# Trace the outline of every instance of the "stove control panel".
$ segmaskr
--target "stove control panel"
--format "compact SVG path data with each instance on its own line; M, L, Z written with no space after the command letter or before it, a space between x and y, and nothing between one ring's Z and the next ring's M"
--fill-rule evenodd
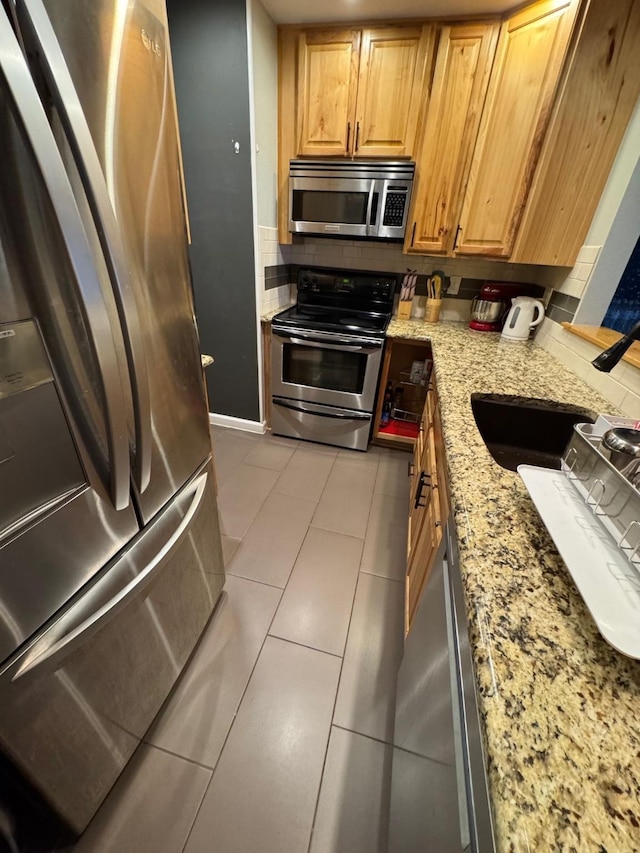
M392 303L397 280L393 277L386 277L373 274L307 269L300 269L298 276L298 293L308 297L307 301L315 296L332 298L349 303L352 300L364 301L370 300L376 303Z

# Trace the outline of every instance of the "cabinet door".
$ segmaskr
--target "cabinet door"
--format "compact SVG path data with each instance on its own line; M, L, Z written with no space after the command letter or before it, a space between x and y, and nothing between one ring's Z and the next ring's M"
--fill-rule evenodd
M456 252L461 254L506 257L510 255L543 140L556 87L566 52L579 0L541 0L507 19L502 27L488 93L472 164L460 222L461 230Z
M624 134L640 95L640 4L635 0L592 0L586 12L564 85L548 131L512 256L513 261L531 264L557 265L572 267L584 242Z
M420 109L426 62L432 40L433 28L428 26L378 28L363 31L362 39L356 117L356 131L352 153L361 156L413 156L414 146Z
M433 428L429 426L424 442L422 454L419 465L415 470L415 481L411 497L410 528L405 597L405 628L407 632L416 608L423 585L428 575L438 542L437 535L435 497L436 499L437 484L434 478L435 470L432 460L432 449L434 445Z
M411 252L444 253L452 249L460 211L461 201L477 134L499 30L498 23L449 25L443 28L440 38L431 96L417 159L419 176L414 192L413 214L414 228L408 229L406 250Z
M311 30L300 33L298 44L298 97L297 101L298 135L297 154L310 156L347 155L352 142L357 89L360 40L360 31L348 30Z

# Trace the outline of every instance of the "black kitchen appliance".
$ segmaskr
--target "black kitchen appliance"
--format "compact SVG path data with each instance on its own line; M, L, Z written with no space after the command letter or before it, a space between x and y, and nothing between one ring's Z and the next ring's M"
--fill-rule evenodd
M394 276L334 270L300 268L297 282L297 304L275 316L272 321L272 431L277 434L366 451L369 439L386 330L391 317L396 281Z

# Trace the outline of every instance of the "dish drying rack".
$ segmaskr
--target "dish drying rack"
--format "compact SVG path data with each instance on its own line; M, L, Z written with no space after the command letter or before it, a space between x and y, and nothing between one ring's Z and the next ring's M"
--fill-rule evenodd
M616 469L602 451L602 431L597 424L576 424L558 471L527 465L518 465L518 471L536 507L600 633L611 646L631 658L640 659L640 491Z
M640 492L631 480L624 476L609 460L602 450L602 437L591 424L575 424L572 436L561 463L562 470L584 501L586 505L599 520L613 539L616 545L634 567L640 572Z
M403 407L394 407L392 410L392 418L396 420L418 424L421 418L428 390L431 369L429 368L420 381L416 382L411 382L411 368L407 368L399 371L400 385L404 388Z

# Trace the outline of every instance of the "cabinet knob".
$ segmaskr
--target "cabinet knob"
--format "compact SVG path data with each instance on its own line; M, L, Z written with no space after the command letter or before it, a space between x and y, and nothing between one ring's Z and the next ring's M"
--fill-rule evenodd
M350 138L351 130L351 124L352 123L348 122L347 131L346 150L349 151Z

